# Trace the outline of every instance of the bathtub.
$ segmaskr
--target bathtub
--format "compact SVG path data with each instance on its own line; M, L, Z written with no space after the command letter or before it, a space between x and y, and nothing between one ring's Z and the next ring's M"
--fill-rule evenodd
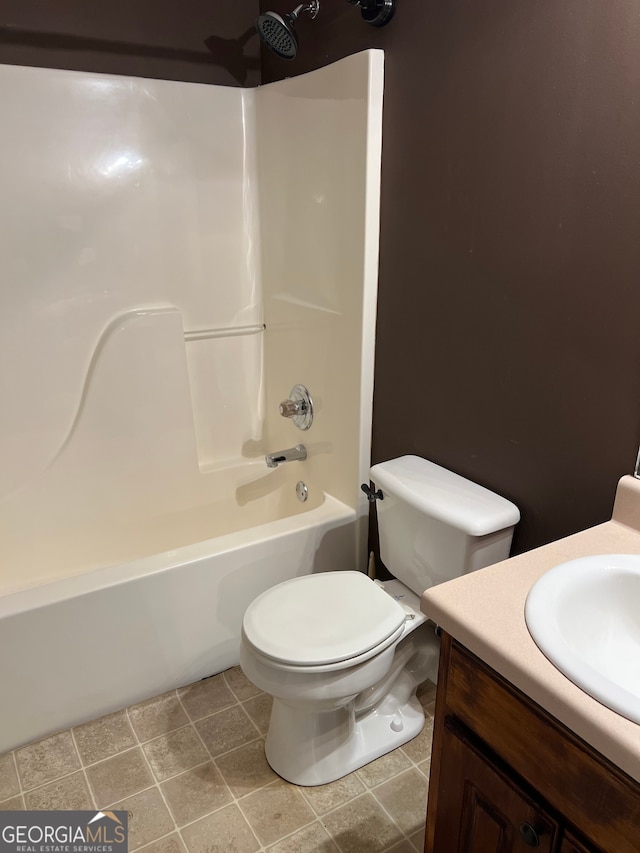
M84 572L74 563L65 577L37 583L32 576L28 588L16 589L6 584L0 599L0 680L0 754L33 740L206 677L238 663L239 637L243 611L255 596L277 582L310 572L353 568L356 548L356 511L327 494L312 495L308 505L296 501L294 476L283 465L271 480L259 477L256 484L237 487L235 501L226 501L223 515L209 511L191 519L183 516L174 531L165 522L161 530L148 530L133 543L124 543L122 554L136 557L112 562L118 543L111 542L100 564ZM213 538L206 538L207 525L225 525ZM154 554L158 542L164 550Z

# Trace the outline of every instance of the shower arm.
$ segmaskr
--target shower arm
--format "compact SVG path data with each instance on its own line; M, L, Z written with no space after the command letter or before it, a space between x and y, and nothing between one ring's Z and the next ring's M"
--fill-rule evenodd
M299 5L287 16L295 23L302 12L308 12L310 19L315 19L319 11L319 0L308 0L308 2Z

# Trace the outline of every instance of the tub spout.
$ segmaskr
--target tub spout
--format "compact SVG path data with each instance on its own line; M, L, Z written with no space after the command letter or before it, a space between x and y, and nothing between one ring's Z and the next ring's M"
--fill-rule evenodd
M307 452L305 446L301 444L294 447L266 455L265 460L267 467L271 468L275 468L281 463L292 461L304 461L307 457Z

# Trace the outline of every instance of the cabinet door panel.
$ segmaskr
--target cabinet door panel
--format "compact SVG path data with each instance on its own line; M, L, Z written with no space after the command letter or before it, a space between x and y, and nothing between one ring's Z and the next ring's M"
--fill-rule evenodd
M587 847L584 843L580 842L568 833L565 833L560 849L560 853L598 853L595 847Z
M467 727L535 790L539 791L558 813L583 834L596 849L612 853L640 853L640 786L560 724L464 648L454 643L449 649L448 668L442 680L446 713L454 716ZM443 648L447 649L449 640L444 636Z
M440 772L438 806L433 853L528 853L534 849L539 853L553 853L557 848L558 829L556 823L547 815L511 780L495 767L452 724L446 723L443 737L443 762Z

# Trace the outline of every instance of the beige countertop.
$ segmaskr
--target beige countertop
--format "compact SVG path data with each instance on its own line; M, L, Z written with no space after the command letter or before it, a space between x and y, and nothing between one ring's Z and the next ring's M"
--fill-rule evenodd
M613 712L585 693L557 670L540 651L529 634L524 620L524 606L528 592L537 579L555 565L578 557L599 554L640 553L640 481L626 475L618 484L612 520L555 542L427 590L422 596L421 607L424 613L448 633L633 778L640 781L640 726Z

